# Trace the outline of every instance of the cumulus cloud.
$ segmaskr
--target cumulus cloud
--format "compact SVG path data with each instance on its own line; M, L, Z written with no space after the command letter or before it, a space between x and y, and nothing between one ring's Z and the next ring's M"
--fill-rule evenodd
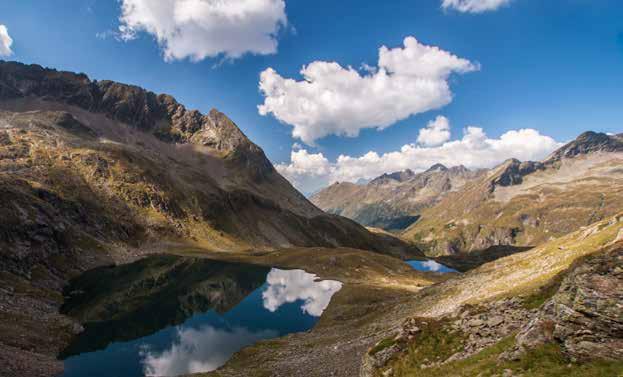
M520 160L541 160L563 144L533 129L510 130L497 138L489 138L481 127L466 127L460 140L447 141L440 145L432 147L415 144L406 144L399 150L382 154L372 151L357 157L340 155L335 162L330 161L321 153L310 153L304 149L291 152L291 162L276 165L277 170L288 179L302 192L310 193L337 181L345 181L356 182L361 179L372 179L384 173L410 169L417 172L422 171L437 163L441 163L447 166L463 165L469 168L491 168L510 158L516 158Z
M267 280L268 286L262 294L264 307L269 311L273 312L286 303L292 303L300 300L304 302L301 307L302 311L312 316L319 317L329 304L332 296L342 288L342 282L327 280L317 281L317 276L306 272L302 270L286 270L272 269L267 276Z
M213 371L224 364L233 354L245 346L252 344L260 340L276 337L278 333L274 331L267 331L253 332L245 328L219 329L210 326L206 326L198 329L190 328L177 328L177 341L172 344L170 348L160 352L154 352L147 349L142 351L142 362L145 376L175 376Z
M504 5L509 4L511 0L442 0L442 7L445 9L452 8L456 10L461 12L474 13L480 13L488 11L493 11Z
M11 56L14 52L10 49L13 43L13 39L9 35L7 27L4 25L0 24L0 56L5 57Z
M362 73L350 66L344 67L335 62L315 61L302 68L301 73L303 80L298 81L283 77L270 67L261 73L259 87L266 100L258 108L260 115L271 114L282 122L293 126L292 136L310 145L316 140L331 134L353 137L358 136L360 129L371 128L383 129L409 116L445 106L453 99L447 78L453 73L465 73L477 70L478 65L434 46L424 45L413 37L406 37L403 46L391 49L383 46L379 49L378 67L365 66Z
M450 139L450 126L449 121L446 117L442 116L437 116L435 120L429 122L426 127L420 130L417 140L418 143L425 146L436 146L442 144Z
M228 58L237 58L246 53L266 55L276 53L278 44L276 35L281 27L287 24L284 0L121 0L121 11L119 31L122 39L129 40L136 38L138 33L145 32L154 36L163 50L164 56L167 61L189 58L194 62L208 57L214 57L222 54Z

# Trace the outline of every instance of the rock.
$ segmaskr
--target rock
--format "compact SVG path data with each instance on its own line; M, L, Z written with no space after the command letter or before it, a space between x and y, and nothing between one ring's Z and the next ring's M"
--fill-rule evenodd
M473 319L468 322L468 326L473 327L481 327L485 325L485 322L480 319Z
M491 318L487 321L487 325L491 327L495 327L503 323L504 322L504 318L501 316L496 316Z
M559 343L565 354L571 359L586 361L598 359L611 360L623 360L623 289L623 275L620 271L623 264L623 245L615 244L603 253L588 258L576 267L564 278L558 291L550 300L543 305L535 318L522 328L516 338L520 351L548 343Z

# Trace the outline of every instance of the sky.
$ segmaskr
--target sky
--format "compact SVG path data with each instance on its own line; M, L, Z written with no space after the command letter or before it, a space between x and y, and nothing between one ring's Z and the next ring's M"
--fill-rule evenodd
M16 1L0 2L0 58L85 73L93 79L108 79L138 85L155 92L172 94L181 103L206 113L213 107L227 114L263 150L281 173L306 195L336 181L368 180L381 174L409 168L418 172L438 162L451 166L462 164L470 168L491 167L511 157L523 160L540 160L563 143L588 130L615 133L623 132L623 3L619 0L398 0L391 1L335 0L114 0Z

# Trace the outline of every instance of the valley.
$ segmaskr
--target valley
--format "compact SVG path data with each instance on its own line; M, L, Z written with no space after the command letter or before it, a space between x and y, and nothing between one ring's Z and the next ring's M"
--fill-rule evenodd
M489 170L437 164L422 172L387 173L365 185L337 183L307 200L275 169L264 153L224 114L215 109L206 114L187 109L170 96L111 81L93 81L85 75L0 60L0 377L69 377L118 375L124 377L192 375L197 376L350 376L373 377L410 376L618 376L623 370L622 270L623 266L623 136L586 132L539 163L510 160Z

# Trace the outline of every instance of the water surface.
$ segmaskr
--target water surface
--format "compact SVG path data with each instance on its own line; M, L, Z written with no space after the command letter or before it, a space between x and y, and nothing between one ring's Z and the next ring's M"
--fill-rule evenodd
M418 260L411 260L407 262L410 266L419 271L430 272L448 273L451 272L459 272L456 270L448 267L433 260L420 261Z
M64 377L122 377L167 376L212 371L223 365L238 350L259 341L311 329L329 303L331 298L341 287L341 283L334 281L318 281L314 275L301 270L288 270L210 261L202 259L159 256L148 258L130 265L91 271L72 283L70 289L70 297L62 311L85 322L85 329L60 356L64 361L65 368Z

